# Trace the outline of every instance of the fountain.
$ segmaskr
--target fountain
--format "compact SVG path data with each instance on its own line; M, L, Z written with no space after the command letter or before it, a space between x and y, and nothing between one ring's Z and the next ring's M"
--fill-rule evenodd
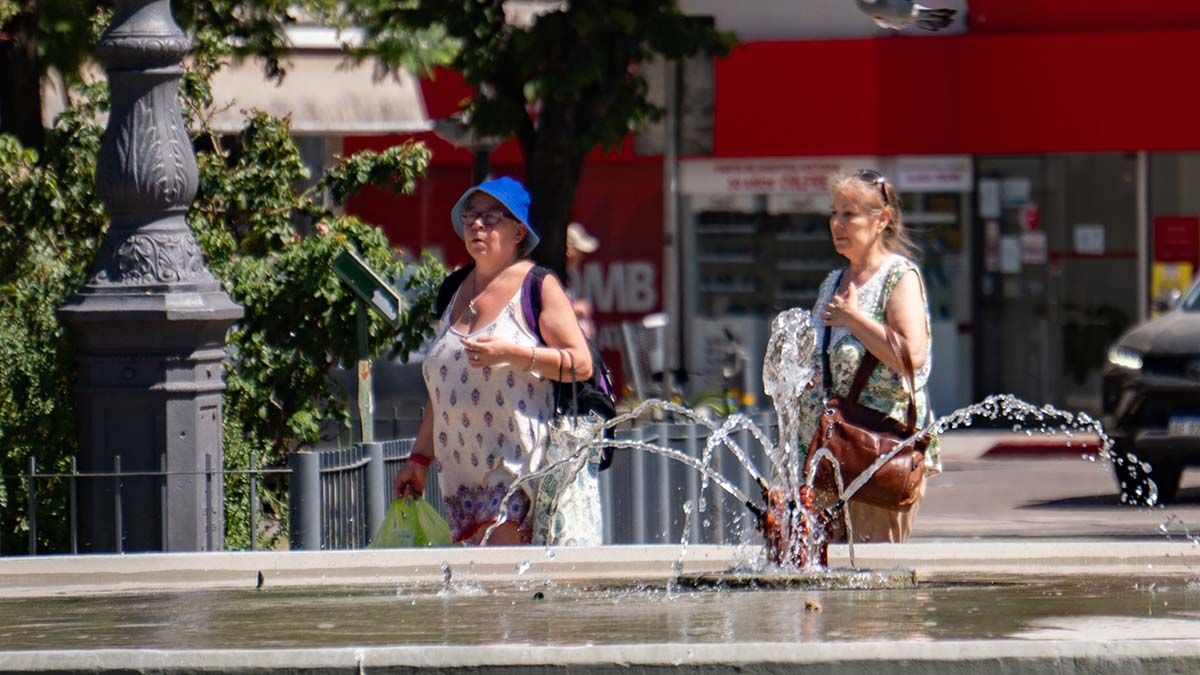
M610 422L587 418L555 428L553 440L575 451L513 486L553 471L575 471L601 440L605 426L657 412L707 424L712 432L700 457L641 441L619 440L617 446L662 455L687 465L743 505L766 547L690 544L686 534L677 546L471 548L0 558L0 671L322 672L348 670L540 672L567 667L579 672L682 671L825 672L1061 672L1065 662L1089 672L1197 672L1200 664L1200 540L1090 543L1034 542L830 545L824 531L871 473L842 485L835 472L839 502L820 511L809 500L815 464L797 462L792 408L808 378L813 337L804 312L792 311L776 320L763 379L780 408L781 431L778 445L743 415L712 422L679 405L651 400ZM1047 433L1103 432L1094 419L995 395L932 422L922 434L969 426L975 418L1007 418ZM728 448L758 485L759 494L747 494L711 466L718 446ZM768 451L770 473L760 472L731 437L744 430ZM711 506L701 497L687 516L702 514ZM1118 463L1138 460L1112 456L1106 442L1103 457ZM1145 500L1154 503L1154 487L1146 485Z

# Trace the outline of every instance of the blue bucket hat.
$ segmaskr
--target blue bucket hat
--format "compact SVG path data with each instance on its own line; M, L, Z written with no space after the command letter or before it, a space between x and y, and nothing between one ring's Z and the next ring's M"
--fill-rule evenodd
M464 238L464 228L461 217L471 196L477 192L482 192L496 199L525 227L527 234L522 250L526 254L538 245L540 238L528 220L528 215L531 198L524 186L518 181L510 177L505 176L486 181L465 191L453 207L451 215L452 225L460 238Z

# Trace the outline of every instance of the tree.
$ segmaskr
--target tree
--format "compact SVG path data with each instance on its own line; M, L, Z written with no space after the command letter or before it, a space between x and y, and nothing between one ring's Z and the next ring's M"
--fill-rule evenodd
M41 83L51 67L62 75L67 87L78 82L80 67L94 52L95 39L91 38L89 29L98 10L112 10L115 0L0 0L0 133L11 133L26 147L40 150L44 141L41 93ZM173 0L174 17L185 30L192 34L202 28L229 39L237 55L254 54L265 58L266 75L275 79L285 75L278 59L286 49L285 29L303 17L333 20L338 0Z
M506 21L506 0L360 0L347 4L348 21L365 29L368 41L365 50L397 66L395 55L408 54L414 30L443 29L447 36L458 41L458 49L451 63L479 92L463 110L475 131L484 136L515 137L522 151L532 203L531 218L543 240L536 253L540 261L563 274L565 267L565 232L585 157L597 146L610 148L619 145L629 133L663 113L647 99L647 84L636 68L656 55L676 59L698 54L724 54L732 47L734 36L717 31L710 23L682 14L675 0L573 0L539 17L530 27L517 27Z
M434 260L408 261L398 258L377 226L334 213L325 202L326 193L338 204L368 184L403 193L413 191L429 159L428 150L415 142L339 160L312 188L299 193L295 187L307 173L289 133L288 121L253 112L232 149L205 127L210 97L207 80L228 56L228 40L212 30L199 31L180 93L191 129L197 129L199 188L188 217L209 265L231 296L245 308L245 317L229 332L230 360L223 403L226 468L246 468L249 452L256 452L260 466L281 463L287 452L316 442L325 424L349 420L342 399L328 373L337 364L351 366L357 358L355 296L333 275L331 261L346 245L355 247L378 272L399 281L410 297L409 312L398 328L372 316L369 326L369 347L373 356L391 350L406 355L421 344L430 328L434 295L444 271ZM43 152L24 147L12 136L0 134L0 476L24 473L32 456L42 471L65 471L77 445L73 426L75 362L70 337L54 313L83 282L109 222L93 187L101 130L95 119L108 105L106 83L76 87L72 104L48 132ZM65 533L66 486L46 480L38 491L41 544L62 550ZM22 517L23 483L0 480L0 550L14 551L28 525ZM244 512L249 489L244 478L232 476L226 480L227 545L238 548L248 542ZM315 236L300 237L292 217L299 214L314 223ZM266 496L277 515L284 512L277 497Z
M0 0L0 132L14 135L27 147L41 148L44 140L41 116L41 94L37 39L38 11L38 0Z

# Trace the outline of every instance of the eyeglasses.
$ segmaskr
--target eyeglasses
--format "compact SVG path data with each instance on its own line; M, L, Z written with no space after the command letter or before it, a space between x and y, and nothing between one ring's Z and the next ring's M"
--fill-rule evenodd
M859 170L854 173L855 177L868 185L878 185L880 189L881 195L885 206L889 206L889 199L887 189L887 180L885 176L878 171L867 169Z
M469 210L461 213L461 223L464 227L478 220L488 227L496 227L503 219L510 217L506 212L498 210L476 211Z

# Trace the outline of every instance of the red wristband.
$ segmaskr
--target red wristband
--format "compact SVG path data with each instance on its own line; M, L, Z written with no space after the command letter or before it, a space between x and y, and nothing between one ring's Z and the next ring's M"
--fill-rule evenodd
M431 457L413 452L406 458L410 461L421 466L428 467L431 465L432 458Z

